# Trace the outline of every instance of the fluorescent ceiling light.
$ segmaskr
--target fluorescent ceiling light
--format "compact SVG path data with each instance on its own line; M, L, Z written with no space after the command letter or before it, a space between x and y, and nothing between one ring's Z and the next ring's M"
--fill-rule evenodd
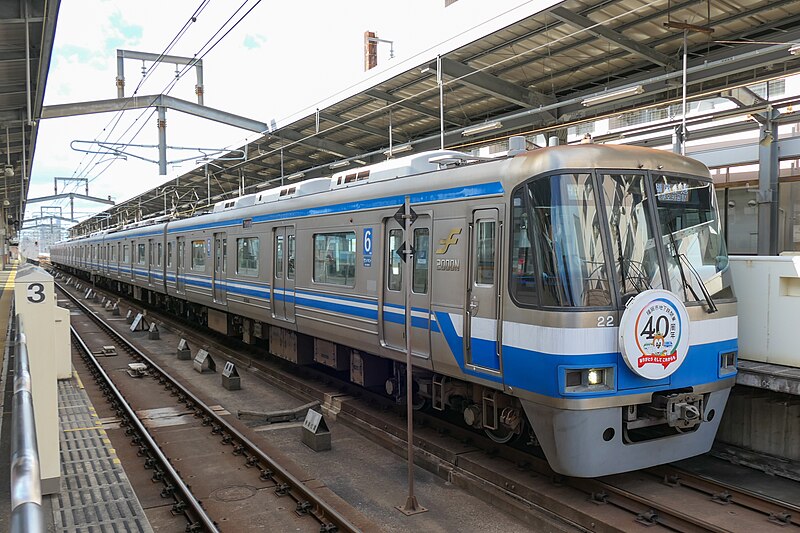
M350 165L350 161L345 160L341 160L330 164L328 168L333 169L344 167Z
M411 143L406 143L404 144L396 145L392 147L388 150L384 152L384 155L389 156L395 154L412 150L413 147Z
M469 136L492 130L501 128L503 124L499 121L494 121L467 128L461 132L463 136Z
M641 94L645 92L642 85L635 86L629 87L620 90L608 91L592 96L586 98L581 102L583 106L590 106L608 102L635 95Z
M299 179L305 176L305 172L297 172L292 174L285 177L286 180L294 180Z
M800 55L800 44L794 44L793 46L788 49L788 52L793 55Z

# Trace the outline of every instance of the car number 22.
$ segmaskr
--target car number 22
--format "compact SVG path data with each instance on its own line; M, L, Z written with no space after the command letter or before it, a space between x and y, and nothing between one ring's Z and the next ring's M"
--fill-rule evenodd
M608 315L606 316L599 316L597 319L597 327L615 327L614 319L614 315Z

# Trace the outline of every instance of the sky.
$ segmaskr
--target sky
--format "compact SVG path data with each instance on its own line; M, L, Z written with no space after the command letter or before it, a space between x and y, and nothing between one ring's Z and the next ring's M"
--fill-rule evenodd
M62 1L44 101L44 106L116 98L116 49L161 53L196 12L203 6L169 53L193 58L222 26L217 38L240 17L251 10L203 59L204 105L267 123L285 124L347 94L355 85L371 83L389 68L399 71L415 67L437 44L447 50L456 39L466 42L483 35L489 25L507 24L538 10L542 0L460 0L445 9L443 0L407 0L395 3L379 0L273 2L254 0L161 0L76 0ZM89 195L123 201L196 167L194 160L169 168L169 176L158 176L158 165L134 159L87 154L71 149L71 145L91 149L96 139L154 146L158 141L156 116L153 109L41 120L31 178L29 199L54 194L53 177L89 177ZM181 147L236 148L259 135L169 110L167 114L167 145ZM379 44L378 68L366 74L363 70L363 33L368 30L394 43L394 59L389 58L389 44ZM160 65L141 83L136 95L162 94L175 77L175 65ZM188 70L169 92L170 96L194 102L195 73ZM142 80L142 61L125 61L126 96L131 96ZM65 216L69 216L69 203L65 201L28 204L26 218L38 217L42 206L61 205ZM76 202L76 218L85 218L107 206ZM157 160L156 148L134 148L136 155ZM169 151L168 160L188 157L184 151ZM59 184L59 192L73 190L74 185Z

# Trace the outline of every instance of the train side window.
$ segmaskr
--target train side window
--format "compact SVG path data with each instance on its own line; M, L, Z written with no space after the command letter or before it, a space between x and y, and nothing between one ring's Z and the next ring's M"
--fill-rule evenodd
M291 235L287 235L287 279L293 280L295 277L295 235L289 234Z
M475 284L480 285L494 285L495 281L495 228L496 224L494 220L479 220L475 228L477 240L476 255Z
M259 241L258 237L250 237L246 238L241 238L237 239L237 273L241 275L252 276L258 276L259 268Z
M223 238L222 241L222 262L221 269L223 274L225 274L227 270L227 238Z
M172 267L173 248L173 244L174 243L171 242L167 243L167 267Z
M123 246L123 262L125 263L129 263L130 261L129 244L128 246L127 244Z
M196 240L192 242L191 269L195 271L205 271L206 244L204 240Z
M277 279L281 279L283 276L283 262L284 248L283 235L276 235L275 247L274 262L275 262L274 269L274 277Z
M391 229L387 240L388 246L387 255L389 259L388 262L387 289L394 291L400 291L402 288L402 269L401 258L396 252L402 242L402 229Z
M429 228L419 228L414 230L414 247L415 251L413 267L413 292L419 294L426 294L428 290L428 262L429 240Z
M145 264L146 257L145 244L141 243L137 245L137 263L140 264Z
M523 195L524 188L520 187L512 196L511 245L510 265L511 269L510 280L510 291L516 301L524 305L534 305L538 303L534 255L532 246L529 236L529 228L530 222Z
M163 245L160 241L158 244L157 242L157 266L161 267L162 266L163 256Z
M356 239L355 232L335 232L337 233L319 234L314 234L314 251L313 282L342 285L351 287L355 285L355 271Z

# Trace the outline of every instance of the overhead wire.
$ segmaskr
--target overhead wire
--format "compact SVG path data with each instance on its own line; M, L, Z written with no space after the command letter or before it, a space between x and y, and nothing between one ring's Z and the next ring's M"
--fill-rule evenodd
M198 61L202 59L209 53L234 29L262 2L258 0L215 41L213 40L217 37L243 8L251 1L245 0L214 33L200 48L194 55L196 59L185 64L162 90L160 94L169 94L185 73L195 66ZM149 112L148 120L156 112L155 108L145 108L139 116L118 138L117 143L121 141L123 136L140 120L145 113ZM127 141L122 144L131 144L142 131L147 123L145 120L134 135ZM110 168L117 160L115 159L110 161L101 173L89 179L89 184L98 178Z
M225 21L200 48L193 56L195 59L185 64L162 90L159 94L169 94L176 85L180 79L211 51L240 23L261 3L261 0L257 0L237 21L226 30L224 34L214 41L214 40L251 0L245 0ZM137 118L118 138L117 143L121 141L124 136L146 113L150 113L148 119L155 113L155 109L150 108L146 108ZM136 139L143 129L147 122L146 120L131 138L122 144L130 144ZM89 179L90 183L99 176Z
M157 65L162 62L163 58L173 49L188 30L191 25L197 21L197 17L205 10L211 0L203 0L163 50L146 71L134 90L133 93L135 95L152 73ZM108 131L103 142L106 142L111 136L125 113L129 100L124 105L122 109L117 111L97 136L95 136L95 142L104 132ZM81 178L93 168L91 165L99 154L93 154L86 166L78 173L82 164L89 155L87 152L82 158L72 175L73 178ZM77 184L73 181L73 191L77 189ZM66 182L63 190L66 191ZM107 129L111 126L110 130Z

